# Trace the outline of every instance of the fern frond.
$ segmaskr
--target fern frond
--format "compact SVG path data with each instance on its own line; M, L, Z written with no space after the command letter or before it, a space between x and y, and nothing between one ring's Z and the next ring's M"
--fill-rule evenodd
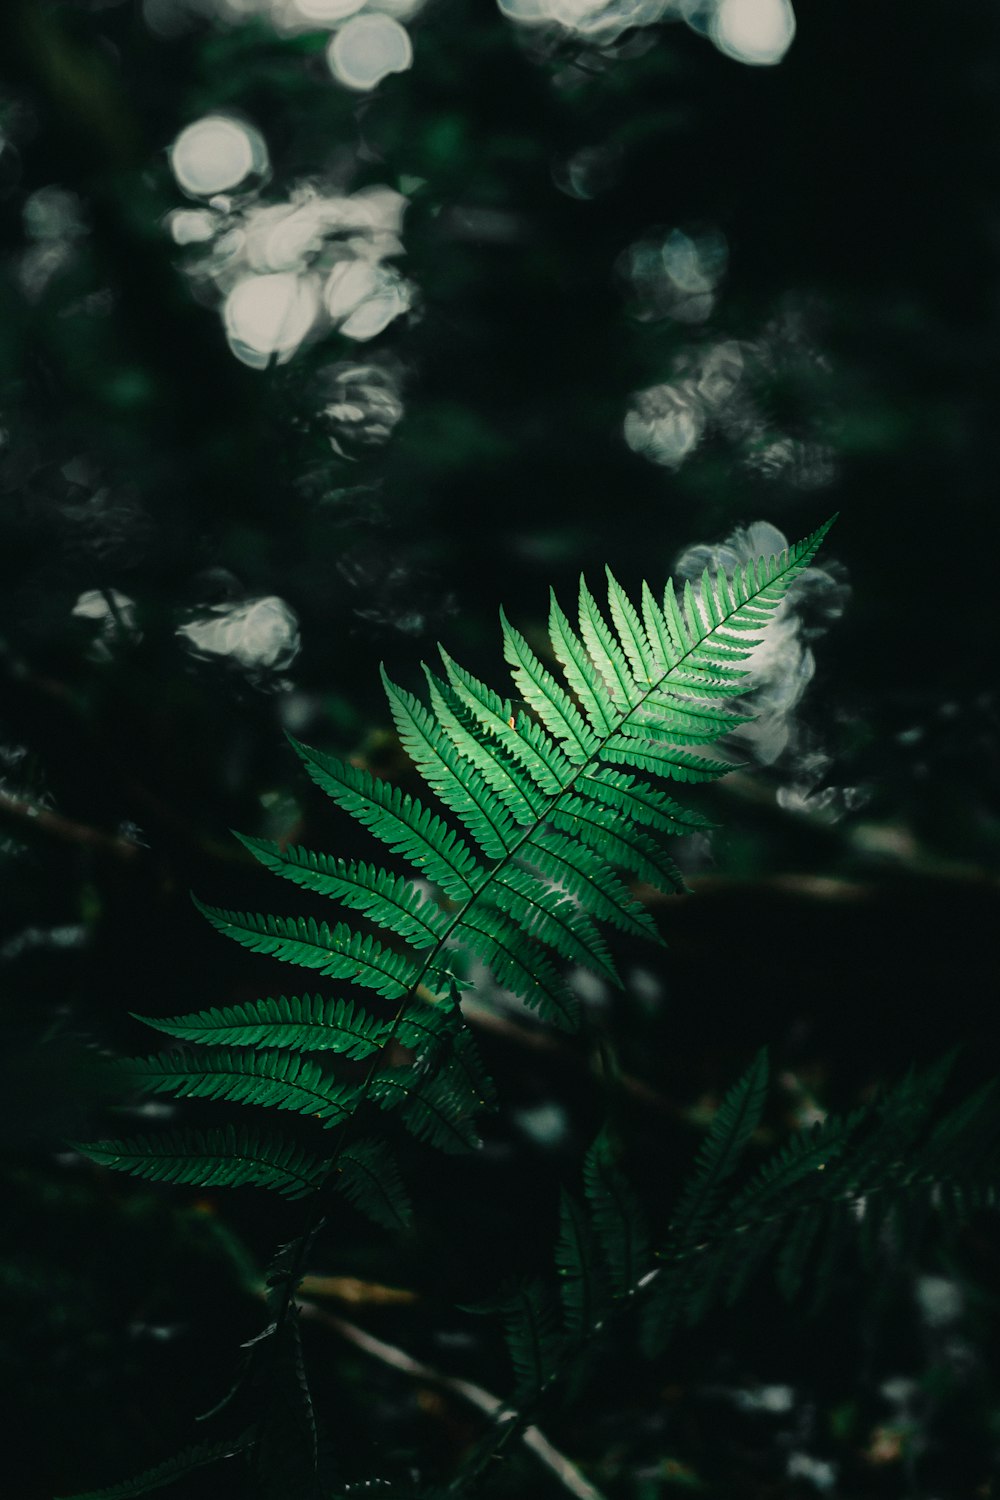
M636 609L608 566L606 570L608 585L608 598L612 619L624 652L628 658L632 674L636 682L651 685L662 675L664 664L658 659L653 643L654 638L649 637Z
M133 1014L138 1020L180 1039L208 1045L288 1048L297 1051L331 1051L359 1061L385 1045L392 1024L367 1013L351 999L331 999L309 994L300 996L269 998L163 1019Z
M455 926L454 937L483 960L500 986L509 990L527 1005L538 1010L542 1017L564 1030L575 1031L579 1024L579 1007L568 987L538 943L529 935L495 910L473 907Z
M381 945L374 937L354 933L344 924L338 923L332 928L311 918L287 918L255 913L231 911L206 905L194 898L195 904L216 930L251 950L318 972L330 978L346 979L391 999L400 999L408 993L422 971L414 961Z
M593 755L597 742L573 702L533 652L522 634L515 629L500 610L505 658L513 670L512 675L522 696L548 731L560 744L564 754L575 765L583 764Z
M775 1266L775 1280L779 1291L786 1301L792 1302L799 1296L810 1262L814 1257L814 1248L825 1224L825 1215L819 1211L796 1215L786 1228Z
M385 929L396 933L417 949L433 947L447 927L447 916L432 902L427 900L411 882L364 862L348 862L300 847L280 847L272 842L236 833L236 837L269 870L303 888L333 899L368 916Z
M128 1082L147 1091L185 1097L221 1099L242 1104L293 1112L319 1119L328 1129L340 1124L354 1113L360 1100L358 1085L335 1080L315 1062L286 1050L258 1051L223 1047L188 1053L181 1050L125 1060L119 1065Z
M606 691L619 708L630 709L639 704L645 690L633 676L624 652L606 622L583 577L580 578L579 615L580 633L589 655L592 666L604 681Z
M542 872L562 885L591 917L609 922L625 932L660 943L662 939L651 916L633 896L608 863L593 850L561 834L540 832L533 835L523 851Z
M603 937L587 916L563 893L527 868L508 865L496 878L486 897L487 904L509 916L534 938L545 943L562 956L608 978L613 983L620 986L620 981Z
M423 876L436 882L453 900L468 900L484 874L468 847L443 820L422 807L418 800L366 772L293 740L292 744L316 784L396 853L400 854Z
M613 731L618 715L612 704L607 702L608 689L603 678L592 662L584 645L574 632L552 591L550 598L549 632L554 652L562 667L569 687L581 704L591 728L598 741L602 741Z
M517 1286L510 1294L503 1309L505 1338L516 1378L515 1397L540 1394L555 1377L561 1342L555 1305L547 1287L540 1280L534 1279Z
M940 1119L928 1139L922 1158L922 1169L938 1172L943 1177L968 1169L970 1164L988 1170L995 1164L1000 1130L1000 1109L998 1105L998 1083L992 1079Z
M431 712L412 695L394 684L383 668L382 677L400 742L427 783L446 806L456 813L489 859L504 859L516 841L516 827L504 804L477 767L460 755Z
M563 1310L563 1322L566 1333L571 1337L589 1333L609 1309L610 1299L606 1274L599 1256L591 1222L575 1199L563 1189L560 1201L560 1228L555 1250L555 1261Z
M719 1189L735 1169L758 1123L765 1103L768 1074L767 1049L761 1049L744 1075L725 1097L716 1114L696 1159L693 1175L679 1201L670 1223L670 1247L675 1251L685 1249L697 1240L707 1226L717 1206Z
M443 730L457 750L478 769L488 784L497 794L519 827L529 826L537 821L545 806L545 797L521 766L505 742L492 732L480 733L480 721L451 685L441 680L424 665L424 672L428 683L432 707ZM512 716L508 711L506 718L497 719L508 735L513 733L509 721Z
M492 737L543 799L557 795L573 774L572 766L553 741L536 725L531 726L532 732L526 736L521 730L529 721L514 715L509 701L503 700L452 660L443 649L439 647L450 687L488 736ZM536 817L545 802L535 802Z
M856 1148L837 1170L836 1179L842 1190L863 1193L898 1175L899 1164L916 1158L916 1144L925 1128L931 1112L945 1086L957 1054L952 1050L932 1066L919 1071L912 1067L899 1083L882 1097L869 1112L868 1126Z
M75 1149L101 1165L150 1180L185 1185L210 1186L257 1186L274 1190L289 1198L305 1197L319 1184L325 1172L324 1163L284 1137L256 1129L239 1129L231 1125L206 1131L185 1129L156 1135L75 1145Z
M261 1500L285 1500L288 1495L301 1496L303 1500L320 1500L317 1480L318 1440L316 1419L302 1348L298 1305L290 1299L283 1318L274 1330L267 1401L257 1432L253 1451L254 1487Z
M186 1477L194 1471L246 1451L252 1444L254 1437L253 1429L229 1440L192 1445L178 1454L126 1480L110 1486L58 1498L60 1500L125 1500L167 1487Z
M616 1295L621 1296L631 1291L648 1268L650 1243L648 1228L634 1191L615 1164L615 1152L607 1132L602 1130L587 1151L584 1162L584 1189L590 1208L595 1230L602 1247Z
M817 1174L830 1172L847 1147L851 1137L863 1119L864 1111L857 1111L844 1118L831 1117L807 1130L799 1131L764 1163L756 1174L727 1208L726 1221L735 1224L776 1212L785 1204L790 1193L802 1196L802 1184L808 1181L821 1192L830 1178L819 1182Z
M665 738L679 745L706 745L752 721L755 716L688 699L680 698L663 691L649 695L644 703L633 712L628 722L623 724L619 733L629 738Z
M424 1049L450 1048L448 1059L453 1085L465 1091L465 1104L468 1108L493 1109L496 1103L495 1087L483 1064L462 1014L454 986L449 999L431 1004L419 1001L408 1007L396 1022L395 1040L428 1056Z
M674 862L654 839L642 830L630 826L626 818L584 796L565 796L551 814L551 822L554 828L573 837L602 856L608 863L630 870L641 880L658 890L683 892L687 889L683 877Z
M657 788L628 774L604 766L581 778L580 791L640 824L670 835L684 835L718 826L700 813L682 806Z
M600 750L601 758L612 765L632 767L639 770L656 774L681 782L705 782L717 779L733 770L733 764L689 753L673 744L662 743L643 734L625 729L617 732Z
M375 1074L369 1087L369 1097L384 1109L398 1111L405 1126L415 1137L448 1154L461 1154L478 1148L481 1144L473 1119L461 1100L456 1098L446 1075L428 1076L424 1069L416 1066L387 1069Z
M334 1181L349 1201L378 1225L394 1230L408 1228L412 1221L412 1206L401 1179L395 1158L386 1143L376 1138L366 1138L349 1143L338 1155Z

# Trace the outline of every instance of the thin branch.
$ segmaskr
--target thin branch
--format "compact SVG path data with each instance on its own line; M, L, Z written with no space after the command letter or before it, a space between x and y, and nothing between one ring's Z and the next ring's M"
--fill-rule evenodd
M20 839L38 836L54 842L71 843L124 862L132 862L146 853L143 847L125 838L70 819L34 803L13 797L0 791L0 827Z
M321 1323L370 1356L393 1369L456 1395L495 1421L506 1411L506 1403L476 1383L447 1375L415 1359L404 1351L377 1338L352 1322L306 1302L299 1305L302 1315ZM521 1434L523 1443L576 1500L604 1500L602 1493L588 1481L577 1466L554 1446L536 1426L527 1426Z

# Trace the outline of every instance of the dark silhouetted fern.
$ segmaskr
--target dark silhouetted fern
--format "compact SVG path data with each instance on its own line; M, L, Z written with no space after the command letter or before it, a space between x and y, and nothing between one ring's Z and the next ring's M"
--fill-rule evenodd
M485 1439L452 1487L455 1494L471 1484L528 1419L551 1386L586 1369L586 1360L616 1314L634 1309L641 1348L649 1358L661 1354L678 1324L695 1325L720 1302L733 1305L768 1259L781 1294L794 1298L811 1281L813 1309L829 1295L839 1268L853 1254L871 1267L892 1243L912 1254L929 1218L948 1235L980 1208L995 1208L1000 1198L1000 1102L995 1084L985 1086L930 1125L930 1119L947 1077L952 1058L908 1077L870 1106L800 1131L767 1158L728 1200L721 1184L740 1169L765 1104L768 1060L763 1050L722 1102L656 1249L635 1194L615 1163L611 1139L602 1131L584 1161L584 1202L563 1192L554 1261L561 1308L559 1324L553 1318L554 1299L542 1280L507 1285L498 1297L474 1310L501 1312L515 1380L510 1403L490 1440Z

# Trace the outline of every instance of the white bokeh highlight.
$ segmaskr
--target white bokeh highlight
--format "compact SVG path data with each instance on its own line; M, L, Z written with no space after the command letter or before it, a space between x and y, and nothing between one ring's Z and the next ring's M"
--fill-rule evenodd
M722 53L738 62L756 66L772 66L781 62L795 37L796 23L790 0L720 0L710 25L710 37Z
M413 50L408 32L395 18L383 13L375 12L355 15L336 31L327 48L327 61L334 78L343 85L357 91L370 91L392 73L404 72L412 66Z
M264 368L272 359L280 364L289 360L311 331L319 311L318 291L312 279L289 272L248 276L237 282L226 298L223 315L229 345L236 357L253 368Z
M286 601L277 596L264 596L243 601L216 604L179 626L176 633L194 656L200 660L226 662L252 675L266 674L284 671L292 664L302 647L298 617Z
M265 175L269 165L267 148L261 133L248 123L223 115L208 115L181 131L170 150L170 165L179 186L188 196L206 198L233 191L252 178Z

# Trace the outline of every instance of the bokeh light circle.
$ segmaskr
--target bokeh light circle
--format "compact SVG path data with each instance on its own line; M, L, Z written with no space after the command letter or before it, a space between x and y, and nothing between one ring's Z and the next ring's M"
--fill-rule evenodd
M367 91L375 87L390 73L404 71L411 67L413 55L409 34L400 23L388 15L375 13L352 16L336 33L329 44L327 55L329 67L337 81L350 88L360 91Z
M796 23L790 0L721 0L711 22L711 37L716 46L726 55L745 64L761 66L775 65L781 61L794 39Z
M290 272L246 276L232 288L225 302L224 321L231 349L241 361L255 368L264 368L274 357L279 364L287 361L309 333L320 310L317 291L311 279Z
M176 180L183 191L193 197L209 197L234 190L250 177L263 175L268 169L267 147L259 131L244 122L222 115L209 115L182 129L170 150L170 164Z
M321 24L336 24L353 15L364 7L365 0L295 0L295 9L307 20Z

